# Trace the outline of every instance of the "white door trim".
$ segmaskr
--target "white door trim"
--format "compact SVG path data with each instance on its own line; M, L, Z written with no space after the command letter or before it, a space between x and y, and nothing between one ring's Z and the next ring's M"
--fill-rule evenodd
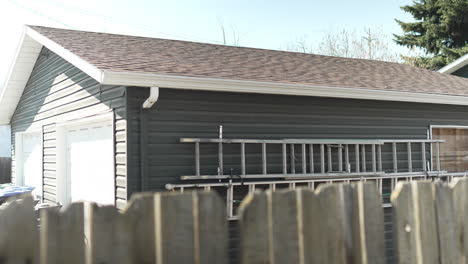
M15 160L15 180L14 184L21 186L25 184L25 177L23 169L24 163L23 165L24 160L23 143L23 137L26 135L37 134L40 138L40 146L41 150L40 155L41 160L40 164L41 168L41 180L42 184L41 193L40 198L41 196L41 203L43 200L43 196L44 174L43 172L44 168L43 159L44 161L43 142L43 133L42 129L33 129L25 131L15 133L15 156L14 154Z
M69 178L68 180L67 165L67 132L75 128L85 126L92 125L97 123L108 122L112 123L114 119L113 116L114 112L110 112L105 114L94 116L77 120L64 122L56 124L57 142L57 202L63 205L69 205L71 197L68 188ZM112 172L114 176L114 182L115 180L115 166L112 166ZM112 139L115 143L115 133L112 133ZM115 202L115 192L114 194L114 204ZM115 147L114 150L114 157L115 155ZM114 124L111 125L114 127Z

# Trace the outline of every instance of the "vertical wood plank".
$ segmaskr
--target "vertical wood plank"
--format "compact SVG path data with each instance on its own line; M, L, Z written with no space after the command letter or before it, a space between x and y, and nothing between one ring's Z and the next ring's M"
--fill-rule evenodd
M197 232L199 241L194 241L194 243L198 243L199 256L199 260L192 262L196 264L210 263L229 264L228 253L228 232L227 217L224 209L225 205L218 195L214 192L195 192L193 198L194 209L198 207L198 213L193 215L195 219L198 214L198 221L195 221L194 227L199 229Z
M192 192L184 192L186 193L176 195L156 193L154 197L155 212L155 237L156 259L156 264L177 263L193 263L194 257L194 238L193 213Z
M270 216L271 210L269 210L269 203L266 192L257 192L254 194L249 194L242 202L239 209L240 219L240 258L242 264L274 263L271 250L271 237L270 237L272 225Z
M31 195L23 195L18 197L10 198L7 204L1 205L0 218L0 261L5 264L28 263L34 264L39 263L39 254L38 237L36 217L35 218L33 207L33 199Z
M420 182L415 181L407 183L398 182L394 192L391 197L394 219L393 224L394 228L395 246L395 250L399 263L414 263L418 264L435 263L439 263L439 249L435 211L433 186L431 182Z
M354 259L354 263L377 264L385 264L385 250L384 227L384 223L381 197L374 183L367 183L360 182L351 185L348 205L345 204L345 212L348 207L348 221L351 221L352 235L352 250L351 254Z
M90 264L113 263L130 263L132 258L131 245L133 241L132 233L125 218L119 213L115 207L111 206L99 206L94 203L85 204L85 235L88 242L87 251L87 263Z
M460 263L461 259L460 251L458 250L459 240L457 240L456 216L453 195L453 189L446 184L441 182L437 182L433 184L435 198L436 220L438 239L439 237L440 262L441 264ZM464 223L465 227L466 223Z
M272 224L271 233L273 249L272 248L274 263L301 263L300 260L302 256L299 255L299 236L298 230L299 230L297 218L298 212L296 196L296 190L288 190L284 191L268 192L267 196L270 200Z
M196 264L207 263L219 263L223 264L228 263L228 239L225 206L220 198L213 192L188 192L183 194L165 193L157 193L154 195L155 229L155 245L156 259L155 263L161 264L180 263L192 263Z
M45 264L60 263L81 264L85 263L85 251L84 228L84 204L82 203L71 204L64 212L59 212L58 209L43 209L41 213L40 248L40 263Z
M328 168L328 172L332 172L333 170L332 152L332 149L330 145L327 145L327 160Z
M462 260L468 260L468 228L466 228L468 221L468 179L464 178L465 179L460 179L452 183L451 185L453 189L452 194L454 206L455 218L456 225L455 232L455 239L457 243L456 249L459 253Z
M346 239L349 235L350 230L343 225L344 217L343 191L340 184L334 185L320 185L316 191L314 196L309 195L310 200L303 199L304 211L304 223L316 223L313 225L309 224L305 224L304 240L306 251L305 263L346 263L347 255L347 244Z
M155 233L154 218L155 220L154 211L154 193L138 193L133 195L127 206L124 210L124 217L125 217L131 233L133 234L132 238L132 242L130 245L132 263L150 264L156 262L155 250Z

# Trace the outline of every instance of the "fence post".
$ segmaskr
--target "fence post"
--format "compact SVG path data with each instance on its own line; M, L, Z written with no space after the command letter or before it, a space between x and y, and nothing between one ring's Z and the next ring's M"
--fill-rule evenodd
M39 263L38 252L38 244L37 223L33 208L33 199L31 195L24 195L11 200L6 205L2 205L2 209L0 213L0 262L9 264L18 263L30 263L34 264Z
M41 213L40 248L40 263L43 264L64 263L77 264L81 264L85 263L84 219L84 207L83 203L77 203L69 206L64 212L60 212L56 209L42 209Z

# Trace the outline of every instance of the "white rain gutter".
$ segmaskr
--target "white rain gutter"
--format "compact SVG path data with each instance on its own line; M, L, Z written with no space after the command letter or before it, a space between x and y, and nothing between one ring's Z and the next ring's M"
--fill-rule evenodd
M143 104L142 107L146 109L148 109L152 107L157 101L159 97L159 87L150 87L150 94L149 96Z

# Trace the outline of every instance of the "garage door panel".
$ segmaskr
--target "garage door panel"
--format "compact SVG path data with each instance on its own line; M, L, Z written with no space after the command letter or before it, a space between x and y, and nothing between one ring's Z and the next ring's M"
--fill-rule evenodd
M112 125L93 125L86 127L77 129L69 130L67 134L67 166L69 182L68 191L71 198L71 202L80 201L91 201L103 204L114 204L115 200L115 188L113 148Z
M22 135L22 146L21 153L23 181L23 185L28 186L34 187L33 194L36 198L41 199L42 193L42 154L41 133L26 133Z

